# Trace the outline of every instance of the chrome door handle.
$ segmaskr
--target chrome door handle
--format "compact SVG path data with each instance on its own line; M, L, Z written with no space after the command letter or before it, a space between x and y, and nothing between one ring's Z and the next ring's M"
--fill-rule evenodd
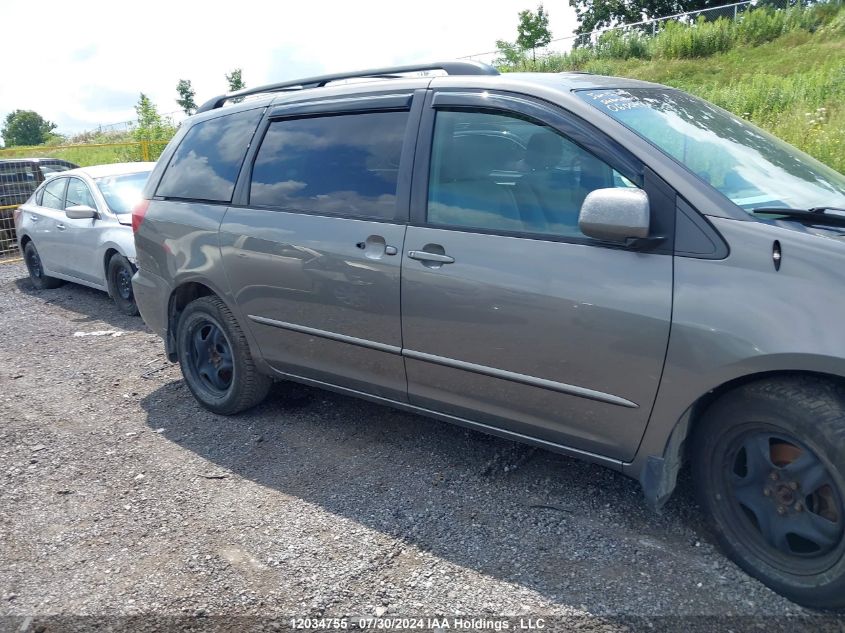
M57 229L61 231L65 230L66 228L64 224L57 224Z
M33 222L37 222L38 220L38 216L31 214L30 216L30 220Z
M432 252L411 250L407 253L409 258L425 262L435 262L445 264L454 263L455 259L452 257L444 254L430 253Z

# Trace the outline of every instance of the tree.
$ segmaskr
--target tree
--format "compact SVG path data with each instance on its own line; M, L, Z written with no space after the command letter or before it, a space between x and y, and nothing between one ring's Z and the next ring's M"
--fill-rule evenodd
M535 48L545 46L551 41L551 33L549 29L549 18L541 3L535 13L529 10L524 10L519 13L518 35L515 44L524 50L532 49L532 59L536 60Z
M725 4L728 0L569 0L569 3L575 10L579 25L576 32L582 34L606 27L636 22Z
M233 92L239 90L246 88L246 84L242 80L242 68L235 68L231 73L224 75L229 85L229 90Z
M46 120L36 112L29 110L16 110L7 115L0 134L4 139L6 147L18 146L39 145L45 143L50 139L52 130L56 129L56 124Z
M166 144L175 133L176 129L169 119L163 119L156 107L144 93L140 93L139 101L135 107L137 118L137 123L132 135L136 142L143 143L142 149L139 153L141 159L156 160Z
M176 88L179 97L176 101L185 114L189 116L193 114L196 110L197 106L194 100L195 95L195 91L192 87L191 81L189 80L180 79Z
M512 68L517 68L524 59L524 51L514 43L503 40L497 40L496 44L497 50L500 56L492 62L494 66L506 66Z

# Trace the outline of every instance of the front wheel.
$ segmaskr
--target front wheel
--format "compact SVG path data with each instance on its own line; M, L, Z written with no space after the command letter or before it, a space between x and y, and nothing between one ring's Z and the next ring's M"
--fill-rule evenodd
M793 378L754 383L724 395L707 410L695 432L693 470L700 501L709 514L719 542L730 557L747 572L786 597L805 606L822 609L845 609L845 389L813 378Z
M62 285L64 282L56 278L51 277L44 274L43 266L37 250L33 242L31 240L25 245L23 254L30 278L34 287L39 290L56 288Z
M108 263L107 274L109 293L120 311L129 316L134 316L138 314L138 310L134 298L131 280L135 271L131 264L126 257L116 254L111 257Z
M217 296L206 296L195 300L186 307L180 317L176 333L177 351L181 369L187 385L200 404L214 413L230 415L249 409L264 400L273 382L271 378L259 373L255 367L245 335L228 307Z

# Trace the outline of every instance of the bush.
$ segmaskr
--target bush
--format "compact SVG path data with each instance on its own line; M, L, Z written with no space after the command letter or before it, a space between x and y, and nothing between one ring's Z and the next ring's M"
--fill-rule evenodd
M764 8L747 11L738 22L736 28L738 42L754 45L759 45L775 39L784 33L786 28L786 17L787 11L775 10Z
M646 59L651 58L649 42L649 38L639 31L633 30L612 30L601 34L594 48L596 59L626 59L633 58Z
M687 58L702 57L729 50L734 45L736 38L735 26L733 21L723 18L708 22L703 16L700 16L692 26L673 21L666 22L659 33L654 38L654 52L656 57L669 58Z

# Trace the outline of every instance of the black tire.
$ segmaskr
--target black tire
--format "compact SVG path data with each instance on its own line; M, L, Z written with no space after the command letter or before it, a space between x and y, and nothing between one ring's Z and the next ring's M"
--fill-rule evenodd
M32 283L36 289L40 290L57 288L64 283L62 280L44 275L43 268L40 257L33 242L29 241L25 245L23 254L30 278Z
M845 390L834 384L810 377L795 377L752 383L722 396L708 408L693 434L693 474L700 502L709 515L718 541L729 557L753 577L795 602L811 608L834 610L845 608L845 411Z
M273 382L272 378L258 372L251 356L247 340L235 318L224 302L215 296L206 296L193 301L184 310L179 319L176 335L177 351L181 369L187 385L199 403L208 410L221 415L233 415L255 406L264 400Z
M107 266L107 282L109 294L120 311L129 316L134 316L139 314L135 301L131 280L136 270L126 257L115 253L110 259Z

